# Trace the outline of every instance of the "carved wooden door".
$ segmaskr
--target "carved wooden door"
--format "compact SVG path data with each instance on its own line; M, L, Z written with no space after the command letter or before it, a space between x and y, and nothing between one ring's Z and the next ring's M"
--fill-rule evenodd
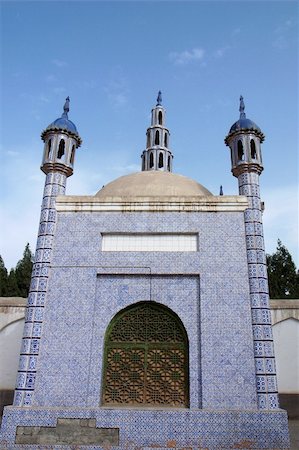
M167 406L184 407L188 406L188 343L185 330L179 318L167 308L152 302L142 302L127 309L116 316L109 327L106 340L103 387L103 405Z

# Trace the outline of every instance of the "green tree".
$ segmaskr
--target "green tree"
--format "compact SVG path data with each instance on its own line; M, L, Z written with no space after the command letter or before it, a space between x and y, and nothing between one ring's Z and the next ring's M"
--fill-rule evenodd
M17 280L16 278L16 274L14 269L11 269L8 278L7 287L7 291L6 296L10 297L19 296L20 296L20 292L18 286Z
M3 260L1 256L0 257L0 296L6 296L7 294L7 293L8 273Z
M27 297L28 295L30 285L32 268L33 264L33 255L29 247L29 243L27 243L23 254L23 258L18 262L15 270L15 274L19 291L19 295L23 297Z
M298 298L299 290L299 277L296 271L296 267L289 252L279 239L278 242L276 252L271 255L267 255L268 276L270 296L271 299L287 299Z

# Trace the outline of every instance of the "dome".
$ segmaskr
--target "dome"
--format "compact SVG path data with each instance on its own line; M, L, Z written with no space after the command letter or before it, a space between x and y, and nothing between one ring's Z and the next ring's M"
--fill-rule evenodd
M64 130L76 136L78 141L82 142L76 127L74 123L68 119L68 116L70 99L71 98L67 97L64 105L63 110L62 116L58 118L53 122L43 131L41 136L43 139L47 132L47 131L54 130Z
M252 131L256 132L259 136L261 140L261 143L264 139L264 135L261 130L256 124L256 123L246 117L245 110L245 106L243 96L240 96L240 106L239 108L240 116L239 120L234 123L231 127L225 141L227 144L227 138L228 138L233 134L236 132L241 131Z
M245 117L246 118L241 118L236 122L234 123L230 129L229 134L240 130L254 130L260 133L261 133L261 129L252 121L249 119Z
M109 197L174 197L197 196L211 196L213 194L200 184L193 180L187 177L169 172L155 171L144 171L120 177L104 186L101 190L97 192L96 197L102 198Z
M62 129L68 131L72 133L78 134L78 132L74 123L67 118L65 117L60 117L57 119L46 128L48 129L57 128Z

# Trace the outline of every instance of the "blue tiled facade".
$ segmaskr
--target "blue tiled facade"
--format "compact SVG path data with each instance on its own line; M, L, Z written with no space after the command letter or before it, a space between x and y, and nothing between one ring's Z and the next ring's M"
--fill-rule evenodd
M194 214L169 213L160 214L144 213L77 214L61 214L58 220L46 311L44 321L44 341L41 349L34 404L57 406L64 402L69 406L76 404L84 405L88 396L88 406L96 407L100 401L100 385L104 335L110 321L118 311L139 301L154 301L170 307L181 319L188 333L190 350L190 385L191 405L197 407L223 408L227 407L243 409L256 407L256 397L250 305L248 286L243 280L248 278L243 217L241 213ZM149 230L159 232L199 232L199 252L101 252L101 234L110 232L143 233ZM57 389L57 375L53 376L58 365L61 379L65 380L61 389ZM72 358L76 360L74 370L69 370ZM92 377L86 370L92 360ZM235 230L230 236L226 230ZM140 274L142 268L148 273ZM91 393L87 394L88 387Z
M36 426L48 425L54 426L58 417L96 417L98 427L120 427L120 448L136 448L159 444L163 449L171 439L176 441L178 447L199 445L211 449L228 446L250 438L258 448L287 448L288 437L285 425L286 413L280 410L264 413L258 411L253 340L244 219L242 212L159 213L145 212L58 213L48 285L48 290L42 321L43 326L33 401L33 405L26 411L17 407L8 409L4 419L3 430L4 438L13 444L17 425ZM104 339L108 324L118 311L140 301L156 302L167 306L179 316L187 332L189 344L190 408L182 410L133 410L109 409L101 407L101 391ZM129 233L166 232L175 233L198 232L199 252L101 252L102 233L117 232Z

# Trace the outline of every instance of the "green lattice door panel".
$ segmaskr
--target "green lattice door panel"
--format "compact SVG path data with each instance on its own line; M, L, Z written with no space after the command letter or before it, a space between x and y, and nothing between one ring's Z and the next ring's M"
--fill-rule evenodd
M115 317L108 330L106 342L103 387L103 405L152 405L184 407L188 406L188 346L186 333L179 319L165 307L151 303L141 303L130 308Z

